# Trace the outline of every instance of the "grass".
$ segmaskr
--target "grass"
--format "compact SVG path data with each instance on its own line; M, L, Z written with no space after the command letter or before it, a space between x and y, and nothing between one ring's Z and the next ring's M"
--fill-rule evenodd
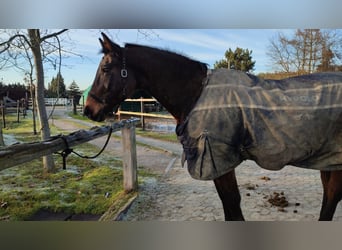
M91 123L93 123L95 127L96 126L101 126L105 124L102 122L98 122L90 120L89 118L82 115L78 113L77 114L73 114L73 112L68 112L68 115L73 118L76 119L84 121Z
M143 130L139 128L136 129L136 134L142 136L149 137L151 138L160 140L169 142L173 142L178 143L178 141L177 137L175 133L161 133Z
M62 170L62 160L60 156L54 155L56 167L56 173L44 174L41 158L0 172L0 220L20 221L29 219L33 214L42 209L54 212L61 212L75 214L90 214L101 215L110 208L115 210L111 204L117 204L117 210L134 195L134 193L126 194L123 190L122 162L113 158L109 153L104 152L101 157L94 160L89 160L80 158L71 154L67 159L67 170ZM39 136L32 135L32 119L27 118L18 124L11 121L12 117L8 115L8 128L4 129L4 134L13 134L18 141L35 141L39 140ZM75 150L83 154L93 154L100 149L88 143L76 146ZM139 177L152 176L153 175L139 169ZM56 128L52 128L55 134L59 132Z
M15 135L16 138L22 142L28 142L39 141L40 139L40 134L38 122L37 123L37 133L38 134L34 135L33 130L33 124L32 117L28 116L24 119L25 118L20 117L20 122L18 123L16 119L17 119L15 114L9 114L7 115L6 116L6 128L3 128L3 134ZM51 134L58 134L59 131L58 131L56 127L52 126L50 128Z
M81 162L75 157L68 158L68 165L67 170L63 170L59 169L56 173L48 174L43 174L40 160L36 160L22 166L17 167L2 171L0 179L1 184L0 199L1 206L0 213L0 218L5 218L11 220L25 220L41 209L49 210L55 212L65 212L75 214L79 213L90 214L102 214L109 208L116 196L122 192L122 175L121 171L110 166L90 161L86 162ZM56 160L57 165L61 165L60 160Z

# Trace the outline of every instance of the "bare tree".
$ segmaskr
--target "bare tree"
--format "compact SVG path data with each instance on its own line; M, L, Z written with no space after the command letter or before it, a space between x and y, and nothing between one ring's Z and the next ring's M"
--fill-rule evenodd
M322 31L319 29L298 29L293 35L292 37L288 37L281 33L271 39L268 48L267 54L272 64L277 69L288 73L291 72L297 72L298 74L311 73L319 70L319 65L325 65L333 63L333 58L340 58L341 48L340 49L341 39L333 30Z
M50 130L48 120L48 118L45 107L44 92L45 88L44 83L44 70L43 61L44 59L53 64L57 62L49 57L56 50L62 51L58 37L58 36L68 30L65 29L50 33L46 32L42 36L39 29L29 29L26 34L24 31L20 30L11 35L4 41L0 43L0 55L1 67L5 67L9 64L13 66L18 66L22 59L22 50L26 51L28 47L32 55L36 78L35 97L38 110L38 115L41 128L41 139L45 140L50 138ZM43 157L43 161L44 169L48 172L54 172L54 164L52 155L47 156ZM58 41L57 45L49 40L55 39ZM32 81L32 73L30 79ZM30 56L25 58L31 58Z
M321 59L321 50L323 42L322 32L318 29L306 29L302 30L298 29L295 34L294 38L290 42L293 46L296 52L296 59L298 67L296 72L307 73L312 73L316 69L316 65Z
M15 49L15 53L8 53L7 55L3 55L3 58L6 58L8 63L13 67L15 67L23 72L25 76L24 79L25 83L28 85L30 93L32 100L32 109L33 131L34 136L37 134L36 117L36 103L34 91L35 90L34 83L34 76L33 78L34 70L34 65L32 53L30 53L30 48L26 41L23 37L18 37L15 44L13 41L12 47ZM19 63L21 59L25 63Z
M288 41L286 37L282 33L278 33L276 37L270 39L270 43L269 47L267 51L267 54L271 60L273 65L274 65L278 68L279 68L283 71L288 72L286 73L291 72L292 68L291 55L290 47L288 45Z
M317 71L340 71L341 69L341 65L340 65L342 57L342 39L341 35L338 31L334 30L329 31L328 29L328 31L324 31L322 32L323 40L321 51L322 58L321 59L320 64L317 65Z

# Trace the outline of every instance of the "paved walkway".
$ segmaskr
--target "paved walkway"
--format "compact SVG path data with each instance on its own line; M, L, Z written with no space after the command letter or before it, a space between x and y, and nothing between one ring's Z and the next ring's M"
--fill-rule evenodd
M252 161L244 161L236 170L237 177L242 198L242 209L246 220L259 221L310 221L318 219L321 202L322 190L318 171L301 169L289 166L280 171L275 172L264 170L259 167ZM181 168L179 160L177 160L173 169L166 175L157 180L150 181L140 186L140 193L139 197L125 216L124 220L150 220L171 221L200 220L211 221L224 219L221 203L216 192L212 181L200 181L192 179L185 168ZM289 205L283 208L272 205L268 200L271 198L275 199L278 193L280 197L284 197ZM342 208L340 203L337 208L334 220L342 221Z
M138 146L138 166L146 168L159 174L157 178L145 178L139 188L139 195L122 219L129 221L143 220L172 221L191 221L195 220L206 221L224 220L223 212L221 204L212 181L201 181L192 179L185 168L180 167L181 144L163 142L156 140L137 136L137 141L163 150L154 150L148 147ZM314 221L318 219L322 195L322 190L319 175L319 171L302 169L288 166L279 171L270 171L261 169L253 161L245 161L236 169L236 173L242 198L241 206L246 220L259 221ZM120 157L121 147L119 140L115 140L109 144L109 150L114 151L113 156ZM272 205L268 200L276 201L279 196L288 202L288 206L283 208ZM334 220L342 221L342 203L336 209ZM92 141L96 144L103 145L104 137ZM64 128L68 127L65 118L62 122ZM70 119L69 125L76 121ZM83 126L88 123L82 122Z

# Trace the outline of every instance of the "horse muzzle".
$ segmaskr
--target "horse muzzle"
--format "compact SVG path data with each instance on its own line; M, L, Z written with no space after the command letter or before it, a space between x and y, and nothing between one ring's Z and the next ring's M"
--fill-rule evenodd
M90 119L94 121L100 122L104 120L105 120L105 112L104 114L103 109L99 110L98 112L94 112L90 107L86 105L84 109L83 114L89 118Z

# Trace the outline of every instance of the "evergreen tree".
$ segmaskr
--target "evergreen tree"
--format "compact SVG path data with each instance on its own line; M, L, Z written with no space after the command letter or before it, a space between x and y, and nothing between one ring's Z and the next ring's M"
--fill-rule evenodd
M68 89L67 94L68 92L68 97L72 99L73 111L74 114L78 113L77 112L76 108L79 103L80 98L81 96L81 92L78 85L77 85L75 81L74 81L69 85Z
M1 101L3 97L6 96L14 100L19 100L26 97L28 91L25 85L18 83L10 84L6 85L1 82L0 83L0 99Z
M57 73L56 77L53 77L51 81L48 86L47 95L47 97L56 98L58 97L63 98L67 97L67 93L65 84L64 83L64 79L60 73Z
M214 68L225 68L239 70L246 72L254 71L255 61L252 61L252 50L244 49L237 47L233 52L230 47L225 53L225 58L219 61L218 61L214 64Z
M77 95L81 95L81 92L79 87L75 81L71 81L73 82L69 85L67 93L69 97L71 97Z

